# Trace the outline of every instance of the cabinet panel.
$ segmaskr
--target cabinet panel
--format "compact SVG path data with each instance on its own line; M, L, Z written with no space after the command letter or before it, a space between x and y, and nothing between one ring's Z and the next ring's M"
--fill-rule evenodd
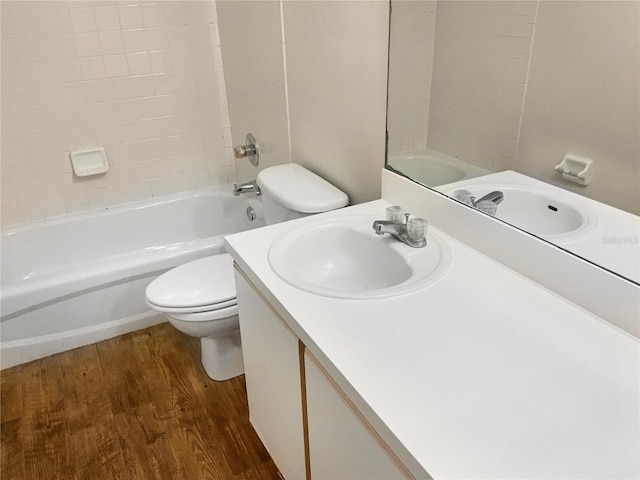
M281 472L287 480L305 479L304 437L303 432L299 342L262 298L236 269L235 275L248 400L251 423Z
M310 354L306 352L304 357L311 475L313 480L354 480L397 479L412 478L409 473L403 471L403 467L378 436L358 413L320 368Z

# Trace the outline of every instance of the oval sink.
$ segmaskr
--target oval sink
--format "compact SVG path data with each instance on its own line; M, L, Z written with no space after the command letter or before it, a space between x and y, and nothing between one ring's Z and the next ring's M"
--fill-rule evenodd
M495 217L517 227L543 238L558 240L569 240L583 235L593 230L597 225L597 218L586 206L571 199L566 198L561 194L550 190L522 185L494 184L477 184L464 187L472 193L476 199L496 190L504 192L504 200L498 205Z
M269 263L274 272L289 284L306 291L320 295L342 298L378 298L414 291L433 283L445 273L451 261L451 251L442 239L430 232L427 236L428 244L423 248L412 248L386 235L376 235L372 228L373 221L382 218L366 215L350 215L326 219L289 231L275 241L269 251Z

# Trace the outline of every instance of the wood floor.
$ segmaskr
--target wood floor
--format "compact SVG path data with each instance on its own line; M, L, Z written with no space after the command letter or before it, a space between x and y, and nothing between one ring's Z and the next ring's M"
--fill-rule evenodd
M229 479L279 479L276 468L248 421L244 376L225 382L214 382L206 376L199 360L199 342L178 332L167 323L2 371L1 376L1 480L19 479L38 480L160 479L164 480Z

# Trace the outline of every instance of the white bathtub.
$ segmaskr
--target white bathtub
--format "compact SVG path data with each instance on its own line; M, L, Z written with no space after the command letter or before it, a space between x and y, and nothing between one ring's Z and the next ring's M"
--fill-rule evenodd
M0 367L5 368L49 355L92 343L164 321L163 317L149 310L144 301L145 287L161 273L180 264L199 258L224 252L223 235L265 225L262 219L251 221L247 219L246 208L252 200L231 195L232 186L224 186L163 197L159 199L64 216L10 228L2 233L1 245L0 338Z

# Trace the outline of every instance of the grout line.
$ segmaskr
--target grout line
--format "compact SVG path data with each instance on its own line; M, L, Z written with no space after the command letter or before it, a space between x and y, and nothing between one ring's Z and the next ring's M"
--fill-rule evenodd
M288 145L288 163L292 162L292 151L291 128L290 110L287 65L284 18L284 0L279 0L280 10L281 31L283 66L284 85L285 105L287 125Z
M514 156L512 168L515 168L519 160L519 153L521 134L524 116L524 113L529 81L533 53L540 2L540 0L537 0L533 21L531 40L529 51L529 57L528 59L524 86L520 111L520 115L515 146L515 156Z

